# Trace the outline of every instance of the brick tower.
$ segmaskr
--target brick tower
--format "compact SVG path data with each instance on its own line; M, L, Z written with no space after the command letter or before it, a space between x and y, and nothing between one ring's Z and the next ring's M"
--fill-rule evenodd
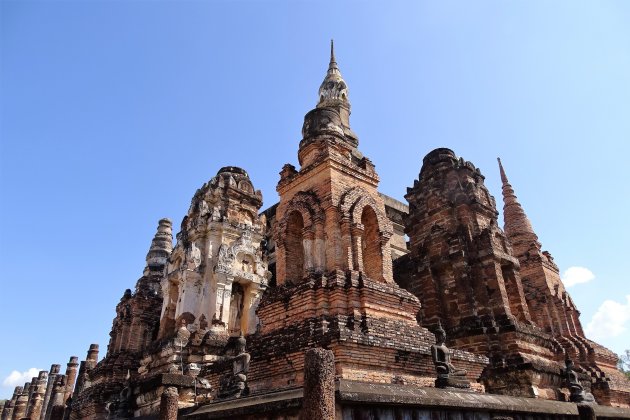
M618 356L606 348L586 338L579 318L580 314L561 280L559 270L550 253L543 250L531 224L516 196L499 158L498 162L502 183L504 223L504 230L512 246L514 256L518 258L520 265L520 271L523 287L532 318L536 324L560 343L564 349L567 357L573 360L593 382L592 392L600 404L619 406L630 406L630 382L617 369Z
M106 356L97 364L98 346L92 345L86 362L82 362L72 406L71 418L96 419L111 417L124 418L130 416L132 412L117 412L120 405L128 404L128 401L120 401L120 394L127 381L135 379L142 356L142 352L157 338L162 300L160 282L165 272L168 259L172 250L172 222L168 219L161 219L147 255L142 277L137 281L134 292L127 288L116 308L116 316L113 321Z
M417 324L416 316L420 306L418 298L394 284L389 240L393 228L385 213L385 206L377 191L379 179L372 162L358 151L358 136L349 128L350 105L347 86L341 75L331 45L331 57L327 73L320 88L318 105L305 116L298 156L301 169L285 164L277 188L280 198L275 215L274 236L276 247L276 287L267 290L258 309L262 329L251 341L252 362L248 379L252 392L298 386L303 383L304 351L310 347L324 347L334 351L336 376L341 379L391 383L398 381L423 385L433 384L435 375L429 348L435 341L434 335ZM487 359L458 351L454 356L459 364L468 368L470 380L477 379Z
M423 305L420 316L423 326L432 327L440 320L448 334L450 346L490 356L491 364L484 372L483 381L490 392L512 395L558 399L563 383L560 373L564 359L563 350L557 341L534 325L527 303L519 272L519 260L513 256L509 241L497 224L498 214L495 203L484 184L484 177L473 164L455 156L454 152L448 149L436 149L425 156L419 178L405 196L410 206L405 228L410 240L410 254L397 261L397 272L407 272L407 277L400 280L408 289L419 297Z

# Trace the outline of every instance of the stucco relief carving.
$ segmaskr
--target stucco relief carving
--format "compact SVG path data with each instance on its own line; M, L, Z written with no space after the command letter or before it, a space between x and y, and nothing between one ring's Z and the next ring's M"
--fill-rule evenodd
M249 230L244 230L241 236L230 246L222 243L219 249L217 264L215 270L216 273L230 274L237 277L260 283L266 284L266 275L267 271L265 265L260 256L260 251L254 245L252 239L252 232ZM252 259L254 267L249 266L249 261L245 259ZM236 261L240 255L243 259L240 263Z

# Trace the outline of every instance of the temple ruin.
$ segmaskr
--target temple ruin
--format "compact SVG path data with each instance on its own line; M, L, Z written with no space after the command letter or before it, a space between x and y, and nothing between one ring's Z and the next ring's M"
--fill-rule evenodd
M147 254L145 269L133 288L125 290L116 306L108 346L101 360L99 344L90 344L84 361L71 357L64 374L56 363L16 390L1 409L1 420L212 419L414 419L418 418L555 419L630 418L630 381L616 369L617 355L585 337L576 306L565 288L550 252L544 251L500 161L498 171L502 181L504 228L499 227L497 205L478 168L445 147L428 152L402 203L378 192L379 177L373 162L359 151L359 137L351 130L349 93L331 46L331 59L314 108L305 115L298 151L299 169L287 163L281 170L277 187L279 202L262 210L263 196L243 168L224 166L196 191L173 243L173 225L169 219L160 219Z

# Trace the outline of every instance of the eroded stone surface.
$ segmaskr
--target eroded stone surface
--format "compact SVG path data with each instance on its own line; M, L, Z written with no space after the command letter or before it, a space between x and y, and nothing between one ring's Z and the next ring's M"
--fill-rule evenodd
M555 418L574 418L588 411L609 418L630 418L630 412L602 406L578 411L576 404L542 400L568 400L571 388L593 394L601 405L630 406L630 383L615 370L616 355L584 337L578 311L562 284L552 256L542 248L501 166L506 231L499 229L495 200L484 185L484 177L476 167L445 148L433 150L424 159L420 175L407 193L408 206L378 192L379 177L373 163L358 150L359 138L351 129L349 91L333 52L313 110L305 115L298 151L299 169L289 163L282 168L277 188L281 201L259 214L263 199L244 169L226 165L196 192L173 245L172 222L162 218L147 254L145 268L134 289L127 289L118 303L105 358L98 360L98 345L91 345L83 362L72 356L64 376L51 367L48 383L41 376L18 388L2 409L2 420L90 420L131 418L192 419L230 418L267 419L440 416L473 413L480 418L511 418L519 412ZM567 382L562 368L566 356L576 361L571 383ZM431 331L442 324L449 338L436 340ZM241 334L247 339L247 351L240 345Z
M305 352L304 383L304 395L301 416L300 418L304 420L312 419L335 420L335 366L334 353L330 350L319 348L310 349Z

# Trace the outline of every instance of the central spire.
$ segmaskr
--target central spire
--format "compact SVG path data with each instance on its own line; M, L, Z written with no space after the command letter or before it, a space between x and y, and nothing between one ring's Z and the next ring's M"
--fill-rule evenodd
M343 79L337 64L334 52L334 42L332 39L331 42L330 61L326 76L319 89L319 101L317 105L318 108L325 107L344 105L349 108L350 104L348 98L348 88L346 83Z
M331 39L331 43L330 60L328 72L329 73L336 70L338 73L339 71L336 61L334 53L334 40Z

